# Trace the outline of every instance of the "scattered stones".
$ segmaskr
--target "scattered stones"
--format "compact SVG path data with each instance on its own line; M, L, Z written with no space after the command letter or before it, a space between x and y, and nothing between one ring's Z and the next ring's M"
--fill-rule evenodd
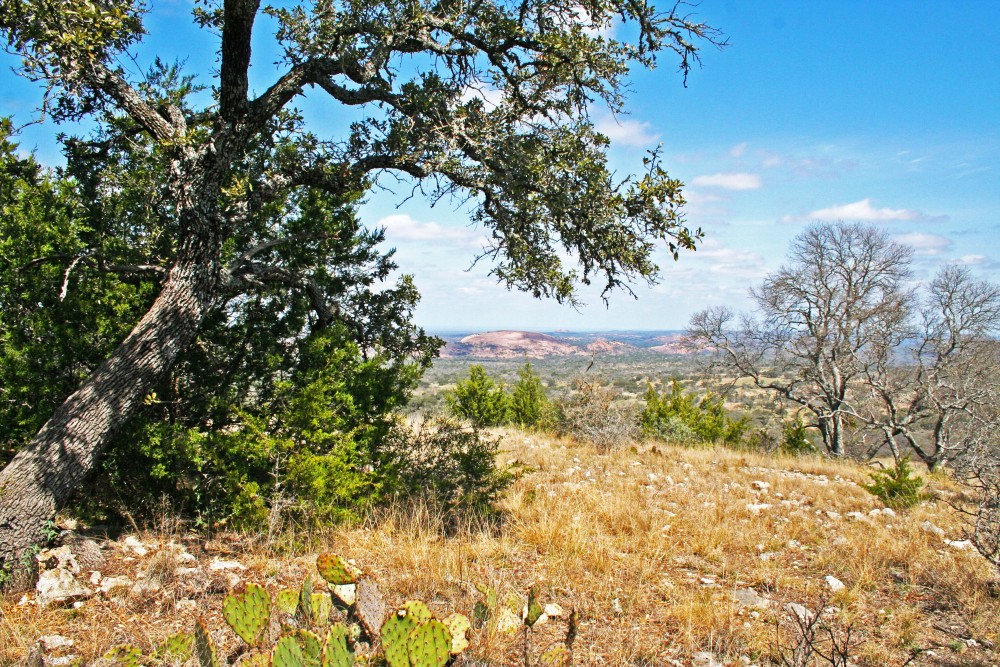
M845 584L833 575L827 575L824 579L828 586L832 592L838 592L843 590L847 587Z
M771 504L763 503L748 503L746 507L752 514L760 514L761 511L766 510L771 508L773 506Z
M797 603L787 603L784 608L788 613L792 614L801 621L807 621L811 619L813 615L812 612L802 605Z
M81 568L77 561L75 556L68 545L64 545L53 549L43 549L37 554L36 559L40 565L49 570L56 569L63 569L75 575L81 571Z
M751 487L757 490L766 492L772 485L768 482L759 480L751 481Z
M752 588L734 591L733 596L734 600L742 607L764 607L768 606L768 600L759 596Z
M39 638L39 641L45 651L53 651L62 648L70 647L74 644L73 640L61 635L47 635Z
M148 554L149 550L138 538L132 535L128 535L123 542L123 549L124 551L133 553L138 556L142 557Z
M100 584L100 589L103 594L108 597L114 597L115 594L123 594L132 588L133 582L127 577L109 577L102 580Z
M949 546L955 549L964 551L973 549L974 545L972 541L967 539L958 541L949 540L945 539L945 543Z
M928 520L926 520L920 524L920 529L924 532L942 537L945 535L945 531Z
M692 664L699 667L723 667L722 663L718 661L713 653L704 651L693 654L692 659Z
M849 518L855 521L865 521L867 518L867 516L861 512L857 511L853 511L851 512L847 512L846 515Z
M227 560L214 560L209 564L209 569L213 571L218 571L237 570L242 571L246 569L245 566L237 561Z
M147 579L136 582L131 588L130 593L136 597L148 597L160 592L163 588L162 584L158 581L154 579Z
M66 603L93 595L92 591L78 582L68 570L58 569L46 570L40 574L36 587L39 602L43 607L53 603Z

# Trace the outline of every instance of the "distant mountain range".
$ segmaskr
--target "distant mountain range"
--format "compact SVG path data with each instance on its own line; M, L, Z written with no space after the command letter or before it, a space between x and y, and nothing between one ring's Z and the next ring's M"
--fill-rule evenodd
M437 333L447 342L440 355L446 358L459 358L463 357L493 359L539 358L553 356L619 355L649 351L665 354L686 354L690 352L682 346L683 333L678 331L635 331L579 332L558 331L545 333L537 332L505 330L479 333L457 332Z

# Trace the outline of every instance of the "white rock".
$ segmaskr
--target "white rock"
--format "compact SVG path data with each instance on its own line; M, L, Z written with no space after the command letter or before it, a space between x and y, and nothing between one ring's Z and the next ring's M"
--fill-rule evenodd
M839 535L830 543L834 546L846 546L850 544L850 542L845 536Z
M759 480L751 481L751 486L756 489L760 491L766 491L770 488L771 484L768 482Z
M615 598L612 602L612 606L613 610L616 614L623 614L624 611L619 599Z
M342 601L345 605L350 606L354 604L357 598L355 584L346 584L342 585L332 585L331 588L335 596Z
M837 592L845 589L846 587L844 583L832 575L828 575L824 578L827 584L832 592Z
M131 594L137 597L148 597L161 591L163 587L158 581L152 580L143 580L135 583L130 590Z
M201 573L200 568L196 567L178 567L174 569L174 574L177 578L184 579L191 578L196 576Z
M195 611L197 608L197 602L193 600L189 599L183 599L176 601L174 607L176 611Z
M193 555L187 552L181 552L175 556L175 559L178 564L188 564L197 562L197 558Z
M124 539L123 544L126 550L131 552L141 557L148 554L149 550L138 538L133 535L129 535Z
M521 619L513 612L509 609L504 608L501 612L497 620L496 627L497 631L504 634L513 634L521 627L522 623Z
M214 560L209 564L209 569L213 571L239 570L241 571L246 569L245 566L237 561L218 560Z
M771 504L763 503L748 503L746 507L752 514L758 514L764 510L770 509L772 506Z
M563 609L559 605L554 603L544 605L544 614L547 616L552 618L561 617L564 613Z
M45 659L45 665L48 667L60 667L64 665L69 665L75 663L78 658L74 655L67 655L65 656L53 657Z
M110 597L116 591L122 593L131 588L133 584L132 580L127 577L107 577L101 582L100 589L103 594Z
M92 591L81 584L67 571L62 569L45 570L40 575L36 587L40 604L44 606L54 602L66 602L74 599L87 597L94 595Z
M785 606L786 611L792 614L802 621L807 621L812 618L812 612L802 605L797 603L787 603Z
M856 521L862 521L866 519L866 515L861 512L857 511L847 512L846 516Z
M81 570L75 556L68 545L64 545L53 549L43 549L35 556L39 563L49 563L54 560L57 563L51 564L50 569L57 568L66 570L72 574L79 574Z
M953 541L945 539L945 543L949 546L958 550L969 550L974 548L974 543L970 540Z
M704 651L693 654L692 659L692 664L699 667L722 667L722 663L718 662L713 653Z
M741 607L767 607L767 600L761 597L751 588L747 589L734 591L733 598Z
M932 534L943 537L945 535L945 531L928 520L925 520L920 526L921 530L927 533Z
M89 578L90 584L94 586L98 586L101 582L103 576L101 572L97 571L91 571Z
M888 507L886 507L881 510L881 514L886 515L884 516L894 517L896 516L896 512L892 509Z
M72 646L75 642L71 639L60 635L49 635L40 637L38 641L41 643L45 651L52 651L61 648Z

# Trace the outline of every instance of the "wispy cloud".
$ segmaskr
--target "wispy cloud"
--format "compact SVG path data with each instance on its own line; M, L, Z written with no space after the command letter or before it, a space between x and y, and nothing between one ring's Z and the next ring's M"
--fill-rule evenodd
M968 254L955 259L955 263L983 269L993 269L1000 268L1000 262L988 256L980 254Z
M748 147L748 142L742 142L732 147L729 152L729 155L734 158L738 158L742 157L745 153Z
M947 216L932 216L916 210L908 209L896 209L885 207L875 207L872 198L866 198L859 201L815 210L803 216L785 218L787 220L804 219L834 221L838 220L851 221L869 221L873 222L888 221L939 221L947 219Z
M750 190L759 189L762 185L762 181L759 175L751 173L738 172L732 173L718 173L698 176L691 180L691 184L696 186L705 187L713 187L731 190Z
M659 141L660 135L652 129L652 125L648 122L630 119L626 120L621 120L607 115L596 123L596 129L610 139L612 143L617 145L644 148L648 148L655 144Z
M938 234L919 232L913 232L911 233L899 234L894 237L896 241L913 247L915 254L923 256L935 256L943 253L952 247L953 242L946 237Z
M422 242L450 242L457 245L471 247L480 246L483 241L483 235L479 231L466 227L447 227L435 222L424 222L418 221L406 214L396 214L387 216L379 220L377 226L385 227L387 240L391 242L401 241Z

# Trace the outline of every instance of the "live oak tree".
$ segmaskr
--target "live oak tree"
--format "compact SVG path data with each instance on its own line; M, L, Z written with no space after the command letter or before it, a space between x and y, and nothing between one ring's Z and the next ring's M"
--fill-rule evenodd
M684 73L697 58L699 41L719 41L711 28L671 11L628 1L494 0L407 0L260 4L260 0L199 2L194 15L209 39L218 40L219 61L210 104L199 109L174 86L157 86L121 65L142 43L146 4L121 0L0 0L0 26L10 49L22 58L22 74L45 85L43 110L58 121L88 118L99 127L98 143L131 143L159 165L155 216L164 216L161 237L134 239L147 259L118 267L84 247L64 264L65 273L85 265L96 272L123 269L157 277L157 293L126 337L60 407L0 473L0 563L14 569L44 536L44 524L95 466L106 446L194 339L204 322L227 304L272 289L309 294L315 318L329 317L336 305L311 282L309 268L282 257L282 249L308 240L280 218L270 225L260 224L270 207L309 189L340 198L367 191L388 175L405 177L434 200L454 195L474 202L472 220L490 231L491 245L484 250L500 283L564 301L575 301L575 283L599 280L606 292L658 274L652 252L663 244L673 253L694 247L699 234L684 227L680 189L651 154L640 177L616 181L606 166L607 139L596 131L588 113L595 103L620 112L628 69L632 62L651 67L664 49L678 54ZM353 107L363 119L323 137L310 130L292 103L309 91L324 94L330 103ZM280 57L279 70L263 91L250 91L249 72L255 21L264 12L269 16ZM499 104L486 103L482 90L498 90ZM631 40L607 36L620 21L619 32Z

